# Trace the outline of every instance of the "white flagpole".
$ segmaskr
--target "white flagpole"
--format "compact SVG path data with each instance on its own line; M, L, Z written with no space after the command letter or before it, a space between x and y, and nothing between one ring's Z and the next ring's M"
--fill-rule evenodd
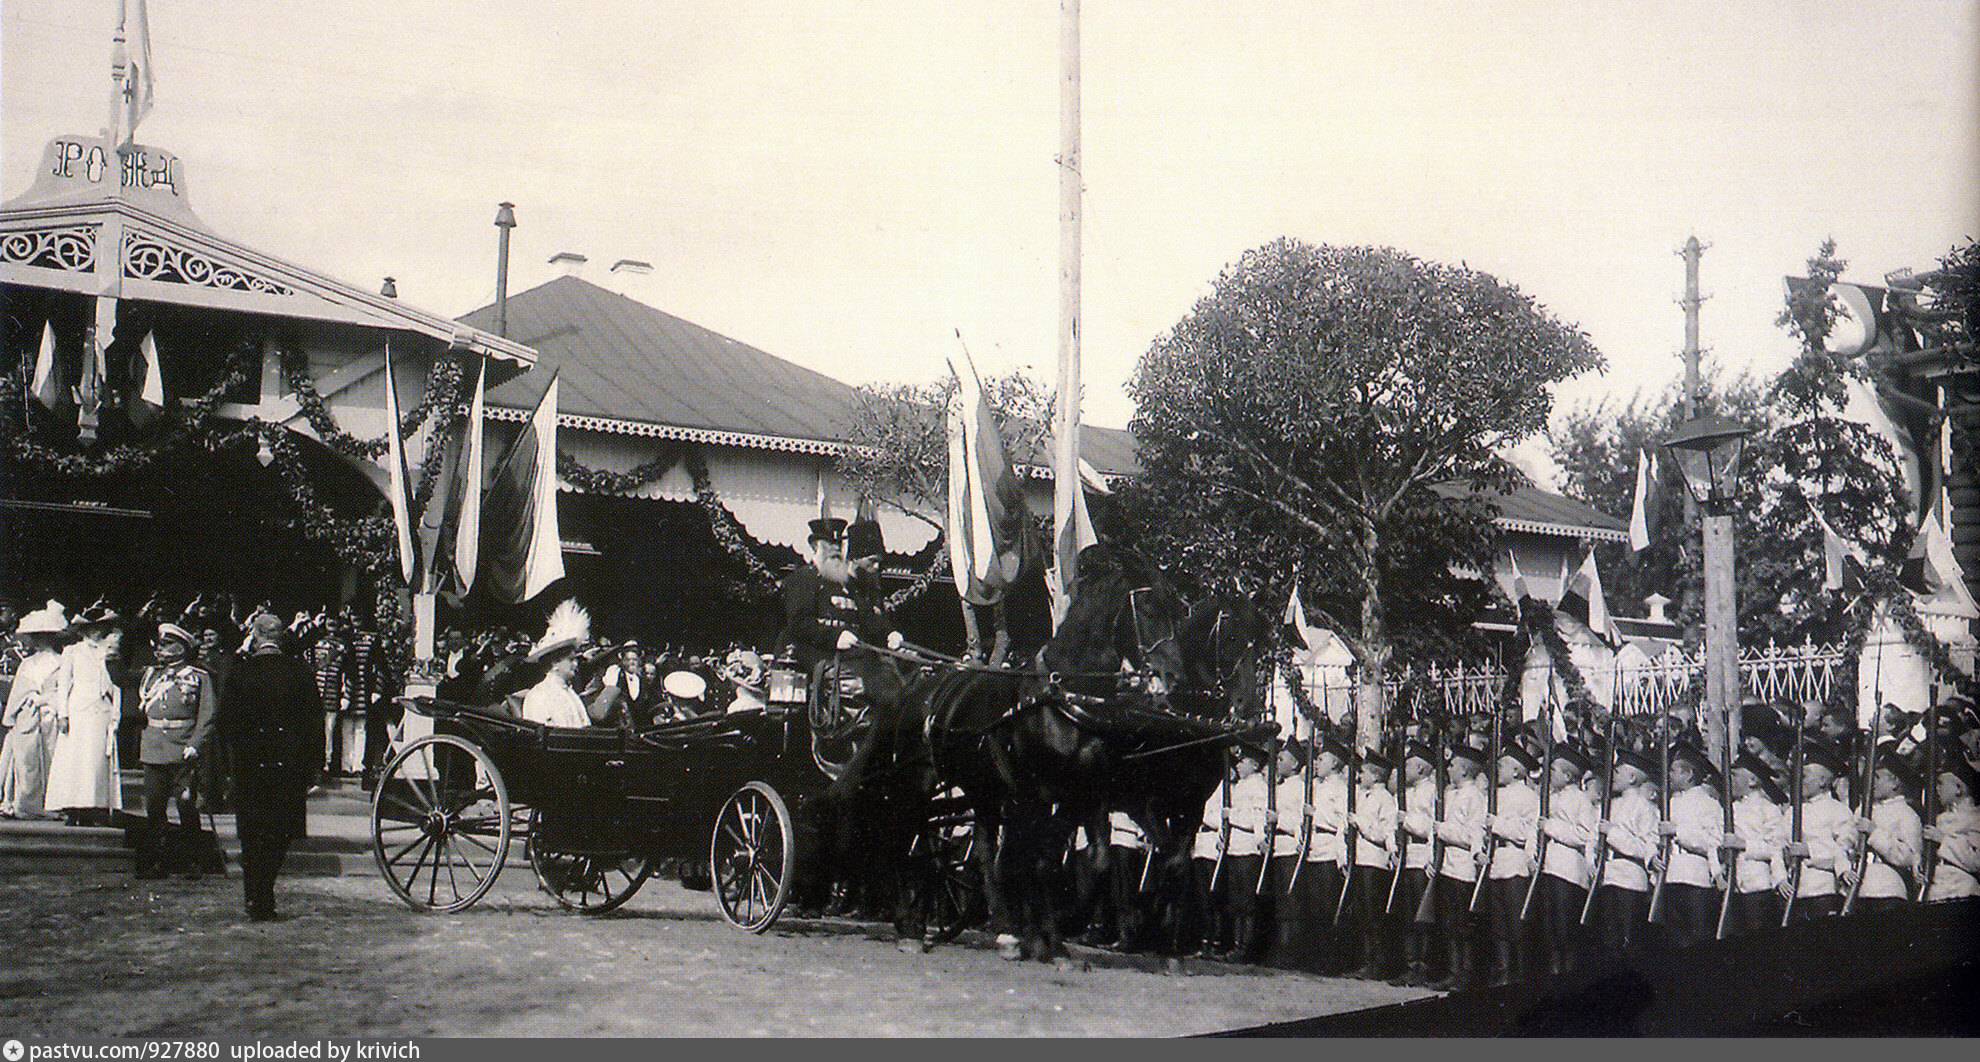
M1052 467L1054 474L1054 564L1058 591L1054 596L1055 623L1061 617L1077 576L1077 539L1075 503L1079 489L1079 415L1081 374L1079 336L1081 240L1080 108L1080 31L1079 0L1061 0L1061 45L1062 51L1060 189L1060 313L1058 374Z

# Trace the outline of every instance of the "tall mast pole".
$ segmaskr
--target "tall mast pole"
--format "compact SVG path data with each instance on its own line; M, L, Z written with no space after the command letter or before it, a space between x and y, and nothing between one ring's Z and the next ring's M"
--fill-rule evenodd
M1061 0L1061 144L1059 160L1060 180L1060 297L1059 354L1053 452L1055 559L1063 595L1070 595L1076 576L1077 542L1071 532L1079 482L1079 416L1081 371L1079 337L1082 184L1080 170L1080 25L1079 0Z

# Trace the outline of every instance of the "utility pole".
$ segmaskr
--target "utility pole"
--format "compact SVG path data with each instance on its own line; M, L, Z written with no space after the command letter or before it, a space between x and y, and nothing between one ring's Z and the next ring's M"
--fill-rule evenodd
M1082 180L1080 157L1080 0L1061 0L1061 142L1059 162L1060 212L1060 299L1058 371L1052 464L1054 472L1054 564L1062 590L1055 597L1055 612L1071 593L1076 580L1077 544L1074 534L1075 506L1081 488L1079 470L1079 409L1081 398L1080 342L1079 338Z
M1730 501L1722 500L1704 507L1701 514L1701 561L1704 587L1705 709L1701 729L1714 762L1728 762L1723 751L1737 749L1740 738L1739 707L1741 696L1738 660L1734 544ZM1695 236L1688 239L1680 253L1686 263L1685 326L1685 388L1683 408L1686 423L1706 414L1702 400L1700 325L1700 262L1705 248ZM1685 500L1687 526L1699 505L1688 491Z
M1683 355L1685 366L1685 381L1682 401L1683 419L1691 420L1699 414L1697 403L1702 388L1700 366L1702 355L1700 340L1699 310L1702 302L1699 286L1700 264L1704 248L1696 237L1691 236L1679 253L1686 263L1686 293L1682 304L1685 311L1685 347Z

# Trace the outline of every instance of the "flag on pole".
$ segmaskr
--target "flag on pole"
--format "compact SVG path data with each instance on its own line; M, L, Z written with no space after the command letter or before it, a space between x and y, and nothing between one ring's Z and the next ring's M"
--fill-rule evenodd
M1523 598L1531 594L1524 576L1519 570L1514 552L1509 546L1506 551L1507 565L1503 568L1494 565L1493 577L1497 586L1517 610Z
M402 575L408 587L415 587L414 574L417 567L417 555L414 547L412 515L410 509L409 478L400 431L401 418L397 398L397 389L390 348L388 340L385 350L385 380L387 420L387 456L390 496Z
M531 599L565 574L557 512L556 431L559 384L555 373L524 430L519 434L496 471L484 503L483 536L479 568L487 577L492 594L504 602L518 603Z
M1303 649L1314 650L1321 645L1325 636L1311 627L1304 611L1299 584L1296 579L1289 595L1282 622L1291 629Z
M482 503L482 474L484 438L483 431L486 358L481 358L468 415L465 437L461 447L455 482L458 499L455 509L453 561L460 594L465 594L472 588L478 568Z
M52 411L56 410L67 397L56 355L56 341L51 322L45 322L32 383L32 395L43 408Z
M1070 515L1065 527L1055 529L1054 545L1045 574L1053 629L1062 621L1070 603L1071 590L1062 576L1062 569L1071 570L1064 558L1076 558L1081 550L1099 543L1084 499L1088 489L1103 494L1112 493L1096 470L1082 458L1078 462L1078 477L1072 493ZM1054 439L1053 452L1058 452Z
M1593 548L1591 544L1586 546L1583 558L1574 575L1568 578L1564 592L1580 595L1587 603L1586 622L1590 630L1614 643L1620 642L1620 633L1614 626L1608 611Z
M149 42L148 21L145 0L120 0L117 31L113 44L113 69L119 78L118 95L113 105L113 131L117 151L133 146L136 127L153 106L153 65Z
M1629 529L1629 544L1633 552L1640 552L1650 544L1649 521L1649 508L1652 497L1652 487L1655 477L1650 451L1646 448L1640 450Z
M1824 590L1835 591L1844 589L1846 572L1857 589L1861 589L1863 569L1868 566L1868 553L1861 544L1840 535L1827 523L1818 504L1811 507L1812 514L1822 532L1825 570ZM1853 562L1853 571L1849 570L1851 566L1849 562Z
M155 333L148 331L141 342L133 369L134 377L126 401L126 410L133 424L141 429L149 426L162 412L165 405L159 356L155 340Z
M1009 525L1023 503L1021 489L973 365L966 375L957 371L959 388L956 402L952 403L948 422L950 439L949 514L952 564L957 557L967 560L966 579L957 585L967 601L979 604L993 603L1016 580L1022 561L1021 533Z

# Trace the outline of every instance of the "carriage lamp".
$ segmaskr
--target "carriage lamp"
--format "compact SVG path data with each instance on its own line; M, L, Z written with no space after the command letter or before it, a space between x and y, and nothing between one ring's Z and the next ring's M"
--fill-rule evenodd
M1717 508L1725 507L1737 492L1737 470L1745 439L1750 430L1719 415L1709 414L1686 421L1661 443L1676 460L1689 491L1701 505Z

